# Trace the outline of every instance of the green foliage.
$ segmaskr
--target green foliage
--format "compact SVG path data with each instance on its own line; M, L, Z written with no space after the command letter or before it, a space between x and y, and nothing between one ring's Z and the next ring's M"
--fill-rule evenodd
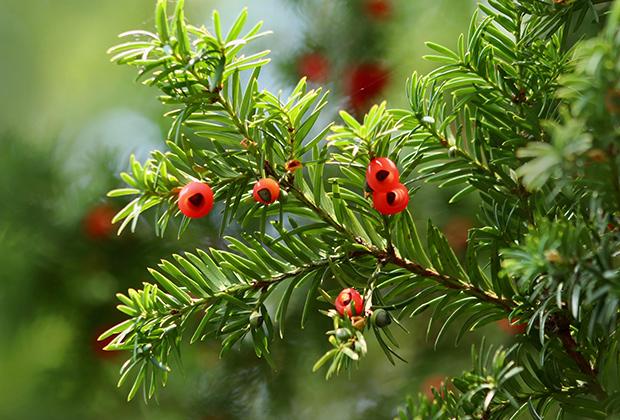
M145 165L131 160L131 173L121 175L130 187L109 194L138 196L116 216L122 229L155 206L158 232L164 232L170 220L180 217L175 205L179 188L191 180L208 181L223 206L222 232L232 223L245 230L240 239L228 237L228 249L198 250L163 262L151 272L156 282L117 296L128 319L102 336L116 336L107 348L132 352L122 370L120 385L131 377L129 399L142 387L146 399L169 377L171 355L179 353L183 340L220 339L223 353L250 337L257 355L274 364L270 347L276 335L283 339L287 310L297 295L303 295L302 327L317 298L326 310L341 287L356 287L364 297L364 313L357 317L341 317L332 309L323 311L334 323L327 335L332 348L314 364L316 370L328 365L327 377L357 365L368 350L366 333L372 331L389 360L396 363L398 344L392 331L404 317L429 312L427 332L437 344L451 325L460 324L455 343L467 332L504 317L528 324L515 347L495 350L484 345L473 354L474 368L435 393L435 402L410 402L401 418L515 418L526 412L536 418L564 414L598 418L618 412L619 390L617 372L618 257L620 196L617 142L620 136L617 102L620 7L617 3L600 37L572 46L569 36L585 22L606 14L608 2L590 1L490 0L473 18L468 33L458 39L456 51L430 42L434 54L427 59L443 64L426 76L413 75L407 85L410 109L388 109L385 103L373 107L360 121L343 111L341 125L316 126L327 96L300 81L287 99L259 89L259 69L267 63L266 52L241 56L241 48L258 36L259 24L239 39L246 17L244 11L224 37L216 11L213 15L213 32L185 24L182 0L168 18L165 1L157 2L157 33L134 31L127 34L139 39L112 49L114 62L136 66L145 84L159 88L172 120L165 152L155 151ZM366 165L374 156L388 156L399 165L402 181L414 195L421 181L457 188L451 203L475 192L480 198L479 228L470 230L467 254L459 259L439 230L429 221L423 242L409 210L387 218L376 213L364 193ZM283 197L271 207L254 203L249 192L256 179L267 176L279 180ZM394 323L381 329L368 319L378 308L389 312ZM189 219L181 219L179 235L189 226ZM288 163L300 161L303 169L292 170ZM252 221L258 220L259 232L249 232Z

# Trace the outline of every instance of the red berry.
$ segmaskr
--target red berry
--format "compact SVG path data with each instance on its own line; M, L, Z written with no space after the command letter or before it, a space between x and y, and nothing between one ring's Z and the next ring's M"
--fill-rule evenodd
M375 192L387 191L392 189L399 181L399 171L393 161L388 158L383 157L372 159L367 169L366 177L366 181L369 187Z
M399 213L406 209L409 201L409 190L402 184L398 183L387 191L373 192L373 207L382 214L389 215Z
M384 19L388 17L391 13L391 5L389 0L366 0L365 5L365 9L367 14L372 17L378 19Z
M375 63L365 63L357 66L350 71L348 85L346 91L350 98L350 104L354 111L358 112L362 112L366 111L374 98L384 90L388 82L389 74L388 70L384 68L380 65Z
M84 220L84 230L89 237L93 239L98 239L106 237L112 233L113 229L112 221L116 213L116 211L111 207L107 205L100 205L100 206L93 208L86 216Z
M301 56L297 64L298 71L301 76L305 76L309 80L315 82L323 82L327 80L329 71L329 63L326 57L320 53L316 52L311 52Z
M349 317L362 314L364 309L363 308L363 300L359 292L353 288L348 288L342 290L337 297L335 301L335 305L336 309L340 314L344 316L345 314Z
M255 200L260 203L268 205L274 202L278 199L280 192L280 187L278 182L273 179L269 178L265 178L258 180L253 189L253 196Z
M214 202L214 197L212 189L206 183L193 181L184 186L179 194L178 205L179 210L186 216L190 218L200 218L206 216L212 209Z

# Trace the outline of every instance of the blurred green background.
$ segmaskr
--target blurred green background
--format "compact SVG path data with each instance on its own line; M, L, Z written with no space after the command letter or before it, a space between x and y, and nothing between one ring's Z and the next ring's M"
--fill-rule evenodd
M125 168L130 152L144 159L152 148L161 147L167 127L156 92L133 82L135 75L131 69L112 65L106 53L124 30L153 27L154 0L84 2L75 0L3 0L0 10L0 73L2 101L0 105L0 334L0 418L23 419L129 419L338 418L390 418L407 393L424 392L443 378L469 367L468 347L480 337L471 335L456 350L450 340L442 341L435 352L425 337L425 316L408 323L412 335L400 335L401 354L408 362L392 367L371 339L368 357L351 376L325 381L321 374L311 374L312 363L329 347L323 332L330 328L330 320L318 314L303 332L290 327L287 339L274 345L279 372L273 372L247 347L220 361L218 343L203 343L187 348L168 385L155 402L125 401L126 391L114 388L123 357L103 352L95 339L99 333L121 318L114 309L114 293L148 281L145 267L176 251L220 243L214 232L218 226L217 215L194 225L180 242L174 233L163 239L155 238L149 219L139 225L136 233L117 237L108 220L123 203L105 201L105 191L120 185L116 174ZM405 80L414 70L425 73L433 66L421 59L427 39L453 47L459 33L464 32L476 4L468 0L186 0L189 21L208 24L212 8L220 9L225 22L230 22L244 5L249 7L250 24L262 19L273 33L257 46L271 49L274 63L261 77L265 88L286 91L303 72L330 87L333 116L337 108L351 107L360 92L377 93L352 111L360 112L374 100L386 99L391 107L406 107ZM475 200L453 207L446 205L450 192L424 188L412 200L417 220L423 222L431 213L456 248L463 250L466 229L475 223ZM380 76L355 82L353 75L359 63L373 63L382 69ZM495 341L511 340L509 333L493 326L482 332Z

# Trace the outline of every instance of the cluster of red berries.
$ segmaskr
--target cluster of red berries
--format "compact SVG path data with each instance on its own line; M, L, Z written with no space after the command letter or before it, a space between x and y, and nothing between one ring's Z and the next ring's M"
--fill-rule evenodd
M367 185L372 191L373 207L382 214L389 215L399 213L406 209L409 201L409 192L407 188L399 182L399 170L391 159L382 157L372 159L367 169L366 178Z
M213 207L214 201L214 194L209 185L203 182L193 181L184 186L181 190L178 197L178 208L184 215L190 218L200 218L206 216L210 212ZM267 205L271 204L279 198L280 192L280 188L279 184L276 180L269 178L263 178L256 182L253 189L253 197L255 201Z
M409 201L409 193L407 188L399 182L399 172L394 162L387 158L375 158L370 163L367 170L366 180L369 187L372 191L372 196L375 209L381 213L387 215L396 214L406 209ZM209 185L203 182L193 181L184 186L181 190L178 197L178 208L186 216L190 218L201 218L210 213L214 203L214 194ZM271 178L262 178L255 183L252 194L255 201L262 204L269 205L276 201L280 195L280 187L279 182Z

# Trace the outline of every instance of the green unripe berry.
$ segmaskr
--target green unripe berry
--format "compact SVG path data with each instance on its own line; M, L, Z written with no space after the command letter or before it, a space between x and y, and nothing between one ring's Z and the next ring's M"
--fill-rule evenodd
M349 331L350 330L348 330L344 328L338 328L335 332L336 337L340 340L343 341L349 339L351 335Z
M371 317L371 321L376 327L383 328L387 326L391 323L391 317L388 312L383 309L378 309L373 312L373 313Z

